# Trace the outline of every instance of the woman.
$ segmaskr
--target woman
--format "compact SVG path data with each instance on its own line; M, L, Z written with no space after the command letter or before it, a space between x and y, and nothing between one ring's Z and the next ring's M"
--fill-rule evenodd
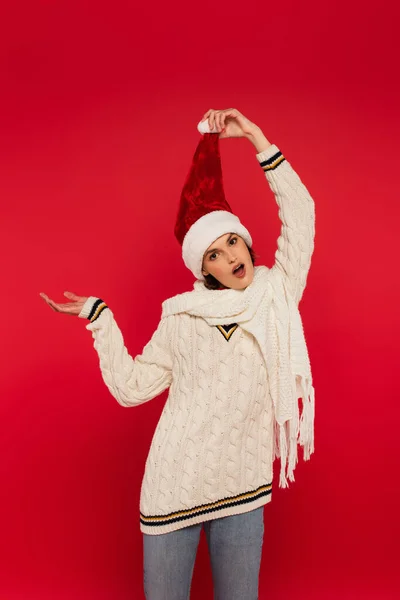
M216 599L256 599L264 529L263 506L271 500L274 457L281 457L280 487L286 487L297 462L297 444L303 445L305 461L314 450L314 391L308 355L298 306L304 290L314 247L315 225L314 202L303 183L276 145L270 143L259 128L236 109L210 110L203 117L210 129L199 142L181 197L175 230L185 264L196 277L193 290L163 301L161 322L140 356L130 357L112 311L100 297L81 297L65 291L70 303L60 304L41 294L53 310L88 319L105 384L122 406L138 406L169 388L168 398L155 431L145 466L140 503L140 527L143 534L145 594L149 600L187 600L201 528L204 527L210 554ZM257 150L256 156L278 204L282 226L273 267L256 266L251 235L230 208L223 193L219 138L246 137ZM301 418L297 399L302 398Z

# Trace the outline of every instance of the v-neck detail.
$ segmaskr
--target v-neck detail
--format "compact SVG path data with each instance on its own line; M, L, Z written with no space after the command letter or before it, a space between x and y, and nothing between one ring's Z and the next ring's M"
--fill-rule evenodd
M238 323L232 323L234 324L224 325L216 325L217 328L222 334L226 340L227 341L229 341L234 332L238 327Z

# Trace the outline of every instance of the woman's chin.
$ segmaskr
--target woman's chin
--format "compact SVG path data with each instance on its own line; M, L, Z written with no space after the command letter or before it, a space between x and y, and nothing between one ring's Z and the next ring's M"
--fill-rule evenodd
M246 272L244 276L239 278L234 276L230 278L230 281L228 285L233 289L244 289L249 285L250 285L253 279L254 275L254 271L252 268L250 272ZM233 282L232 280L233 277Z

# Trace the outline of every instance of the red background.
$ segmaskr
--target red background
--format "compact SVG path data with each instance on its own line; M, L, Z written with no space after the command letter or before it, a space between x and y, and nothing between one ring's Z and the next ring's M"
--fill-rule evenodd
M0 599L121 600L143 597L139 494L146 455L167 394L129 411L117 404L102 381L95 350L83 320L53 312L38 295L42 291L62 303L64 290L103 297L111 306L132 355L139 353L157 326L164 298L191 289L194 279L184 265L172 232L180 194L198 139L196 124L207 109L235 107L261 127L269 140L277 144L307 186L316 203L316 245L307 287L300 306L312 365L316 395L316 451L309 462L300 461L290 489L278 489L276 473L272 503L265 508L265 534L260 583L260 599L398 598L399 591L399 386L397 377L399 320L398 227L399 54L396 3L335 2L233 3L159 3L50 1L15 2L1 8L1 61L0 160L2 308L0 439L1 518ZM272 265L280 225L275 201L248 140L221 140L226 195L232 207L252 233L260 264ZM212 598L212 582L206 543L202 534L192 585L192 599Z

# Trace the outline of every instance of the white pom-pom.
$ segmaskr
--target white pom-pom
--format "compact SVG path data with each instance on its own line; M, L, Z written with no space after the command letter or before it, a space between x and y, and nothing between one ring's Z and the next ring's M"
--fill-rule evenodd
M214 126L213 130L210 130L209 125L208 119L199 122L197 128L199 132L203 134L206 133L218 133L218 131L216 127Z

